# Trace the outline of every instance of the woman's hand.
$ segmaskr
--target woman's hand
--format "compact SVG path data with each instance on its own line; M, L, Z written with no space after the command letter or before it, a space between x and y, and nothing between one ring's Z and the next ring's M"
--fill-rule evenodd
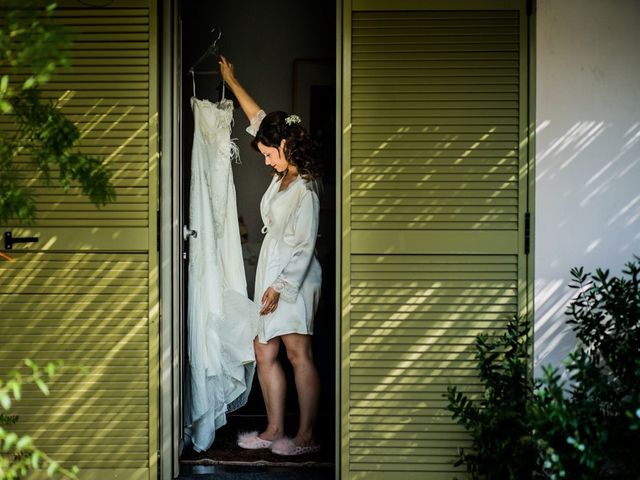
M223 78L224 82L230 85L235 79L233 64L230 63L224 56L220 55L219 58L219 66L222 78Z
M248 120L251 121L261 109L254 100L242 86L235 77L233 65L221 54L218 61L221 75L223 80L232 91L236 97L242 109L246 115Z
M260 312L260 315L264 315L272 313L276 310L278 304L280 293L273 289L274 288L269 287L265 292L262 298L262 304Z

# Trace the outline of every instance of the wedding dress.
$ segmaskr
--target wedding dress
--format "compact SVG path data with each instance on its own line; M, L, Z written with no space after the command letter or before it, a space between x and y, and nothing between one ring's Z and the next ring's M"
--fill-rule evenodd
M226 414L244 405L248 398L255 369L255 359L253 344L259 319L258 306L248 299L243 262L231 161L238 158L238 151L230 136L234 103L225 99L217 103L197 99L194 92L191 102L194 118L194 137L192 155L190 197L190 228L196 232L189 240L189 278L187 323L189 366L189 388L186 388L185 431L196 451L208 450L215 438L215 431L226 423Z

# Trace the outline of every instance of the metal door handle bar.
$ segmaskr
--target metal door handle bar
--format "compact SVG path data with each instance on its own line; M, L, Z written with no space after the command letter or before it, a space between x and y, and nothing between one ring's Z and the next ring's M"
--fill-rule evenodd
M13 249L13 245L17 243L34 243L39 241L39 237L13 237L11 232L4 232L4 246L5 250L9 250Z

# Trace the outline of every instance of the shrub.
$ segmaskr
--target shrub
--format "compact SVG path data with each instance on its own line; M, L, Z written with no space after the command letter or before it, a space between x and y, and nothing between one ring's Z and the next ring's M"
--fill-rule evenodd
M532 438L527 418L527 409L533 397L530 362L531 332L529 321L524 318L513 318L506 326L505 332L499 336L478 335L475 346L480 378L484 387L483 397L473 400L453 386L448 387L447 396L452 417L470 433L472 438L472 451L460 449L457 465L465 464L472 479L513 479L530 478L536 462L536 446Z
M569 321L578 340L578 346L567 358L565 374L561 375L558 369L549 367L544 369L544 376L538 383L532 416L532 420L541 448L545 467L551 478L574 478L589 479L612 478L640 478L640 457L637 453L640 440L640 271L639 258L635 257L634 261L628 262L620 277L610 276L610 271L598 269L593 276L580 268L572 269L572 288L577 289L577 295L568 308Z
M640 258L636 257L625 268L619 277L611 276L609 271L598 269L595 274L585 273L583 268L571 269L572 282L570 286L578 291L567 310L568 323L576 334L578 344L565 361L565 371L548 366L543 368L543 377L535 381L535 390L531 386L529 365L530 329L525 319L515 319L508 324L504 333L499 337L477 336L476 347L480 378L484 387L484 396L478 400L471 399L453 387L448 388L449 409L455 420L470 432L473 442L471 452L460 450L457 466L464 462L472 479L518 479L541 475L554 479L560 478L590 480L609 478L619 480L640 478L640 456L637 452L640 441Z

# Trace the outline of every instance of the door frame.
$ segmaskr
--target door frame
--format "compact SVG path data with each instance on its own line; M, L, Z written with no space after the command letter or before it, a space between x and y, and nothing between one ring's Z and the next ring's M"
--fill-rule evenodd
M181 406L182 400L181 376L182 362L180 355L181 322L180 293L182 282L180 275L181 251L182 245L180 231L182 223L179 194L181 190L180 165L180 142L181 88L179 46L179 21L177 0L160 0L158 7L161 13L160 38L160 59L161 67L160 90L161 95L160 122L160 192L158 231L159 244L160 306L160 385L158 467L158 479L171 480L179 475L179 457L181 448L182 418Z
M161 21L159 26L160 62L160 152L158 232L159 246L160 309L160 338L159 361L160 365L159 412L158 480L173 480L180 472L179 458L182 448L182 366L181 346L183 313L180 302L183 281L181 273L182 253L182 228L183 222L181 204L181 135L182 93L180 45L179 0L159 0L158 5ZM335 301L334 320L336 325L334 369L336 373L335 380L335 413L334 430L335 480L340 479L341 443L340 421L341 417L341 316L342 300L341 296L342 220L339 208L342 198L342 181L338 175L341 171L342 139L342 57L343 47L342 28L343 0L335 0L336 18L336 145L335 156L336 160L335 277Z
M343 176L342 165L344 134L342 130L343 120L343 96L344 92L343 83L344 29L344 0L335 0L336 16L336 99L335 111L336 115L336 147L335 156L336 160L335 171L336 184L335 189L335 203L336 207L335 220L336 243L335 258L335 307L335 347L336 357L334 361L335 374L335 423L334 427L335 435L334 439L335 445L334 457L335 461L335 479L340 480L342 468L342 428L343 408L344 404L342 400L342 342L343 336L342 332L343 326L342 318L343 302L342 273L343 264L342 260L344 255L343 248Z

